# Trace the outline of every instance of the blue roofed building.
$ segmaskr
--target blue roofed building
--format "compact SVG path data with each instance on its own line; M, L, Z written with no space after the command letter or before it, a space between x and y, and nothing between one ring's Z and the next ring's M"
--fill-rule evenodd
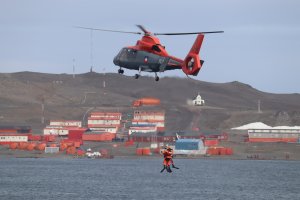
M177 141L176 139L174 153L176 155L205 155L206 153L207 148L204 145L203 141L200 139L178 139Z

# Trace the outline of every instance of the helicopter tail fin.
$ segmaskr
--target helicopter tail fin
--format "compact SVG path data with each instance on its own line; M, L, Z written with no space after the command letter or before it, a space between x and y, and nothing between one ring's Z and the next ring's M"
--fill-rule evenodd
M199 55L200 50L204 37L204 35L199 33L191 49L188 54L184 60L183 64L182 69L185 74L190 75L197 76L204 62L203 60L200 60Z

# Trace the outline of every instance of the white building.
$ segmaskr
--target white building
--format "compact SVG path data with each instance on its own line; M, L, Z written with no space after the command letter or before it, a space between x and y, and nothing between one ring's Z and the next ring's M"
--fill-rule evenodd
M77 120L51 120L50 122L50 126L56 126L71 127L82 127L82 122Z
M118 129L121 127L122 113L118 112L94 112L92 113L91 113L89 118L88 119L88 128L90 128L92 130L101 131L99 132L104 132L117 133Z
M164 131L165 129L165 112L163 111L146 111L138 110L134 112L134 116L132 121L132 125L135 126L141 126L146 127L147 125L150 127L151 127L155 126L157 131Z
M4 134L0 134L0 144L8 144L12 142L28 142L28 135L23 134L7 133L8 134L2 133Z
M154 127L130 127L129 131L128 132L129 136L130 135L134 133L155 133L157 131L157 127L153 126Z
M193 99L193 105L198 106L203 106L205 103L205 99L204 101L200 95L199 93L194 101Z

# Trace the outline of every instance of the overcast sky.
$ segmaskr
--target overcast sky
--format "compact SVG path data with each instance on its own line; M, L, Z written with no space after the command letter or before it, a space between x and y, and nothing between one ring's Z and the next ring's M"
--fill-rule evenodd
M72 73L74 62L77 74L87 72L93 64L95 72L117 72L118 67L114 66L112 60L122 47L134 45L141 36L116 33L99 32L93 31L92 46L91 45L91 31L73 28L73 26L79 26L130 31L139 31L134 24L142 24L151 32L184 32L225 30L225 34L215 34L205 35L204 42L200 51L200 56L205 62L203 67L196 79L204 81L221 83L235 81L246 83L259 90L274 93L300 93L300 0L192 0L188 1L170 0L118 0L101 1L96 0L0 0L0 73L30 71L52 73ZM161 43L166 46L168 53L177 57L184 58L195 40L195 35L189 36L159 36ZM159 74L159 76L185 76L181 70ZM125 75L132 75L136 73L125 69Z

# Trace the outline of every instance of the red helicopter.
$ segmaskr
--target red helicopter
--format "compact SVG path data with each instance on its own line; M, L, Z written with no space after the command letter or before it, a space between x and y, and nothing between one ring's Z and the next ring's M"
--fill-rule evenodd
M151 72L155 72L155 81L159 81L159 77L157 76L157 72L163 72L167 70L181 69L187 75L191 75L196 76L199 72L204 62L205 61L199 59L199 52L204 38L204 34L217 33L223 33L224 31L199 32L179 33L152 33L147 30L141 25L136 26L143 32L133 32L113 30L102 29L82 27L76 27L80 28L92 30L113 32L135 34L144 35L140 40L138 40L135 46L130 46L122 48L113 61L114 64L120 67L118 71L119 74L123 74L124 72L123 68L134 70L138 70L138 74L135 74L135 78L137 79L141 76L141 71ZM156 36L159 35L191 35L193 34L197 34L197 37L192 47L187 55L184 60L175 57L168 54L164 47Z

